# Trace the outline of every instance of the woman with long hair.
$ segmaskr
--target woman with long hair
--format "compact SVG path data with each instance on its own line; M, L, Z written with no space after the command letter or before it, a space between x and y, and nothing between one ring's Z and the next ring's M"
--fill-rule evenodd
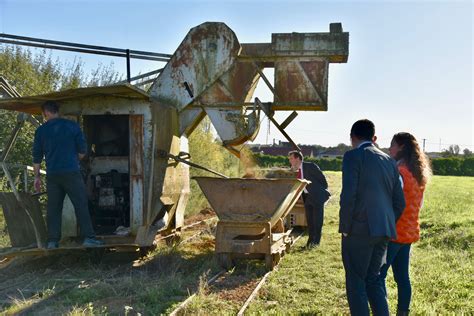
M406 206L401 216L396 224L397 235L397 239L390 241L388 246L386 263L381 267L380 278L383 283L386 295L385 282L388 269L391 266L398 290L398 298L397 315L408 315L411 298L411 285L409 275L409 261L411 244L419 240L420 236L419 213L423 203L423 196L426 185L431 175L431 170L429 161L423 152L414 136L409 133L401 132L394 135L389 149L391 157L397 161L398 168L403 181L403 189L406 202Z

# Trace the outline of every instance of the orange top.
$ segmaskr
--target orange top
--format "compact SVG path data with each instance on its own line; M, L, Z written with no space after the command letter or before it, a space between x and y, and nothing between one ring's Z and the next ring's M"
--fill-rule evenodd
M419 240L420 236L419 214L423 201L423 195L425 187L420 185L405 165L399 165L398 168L403 180L403 188L406 206L401 216L396 224L397 235L397 239L393 240L394 242L407 244L415 242Z

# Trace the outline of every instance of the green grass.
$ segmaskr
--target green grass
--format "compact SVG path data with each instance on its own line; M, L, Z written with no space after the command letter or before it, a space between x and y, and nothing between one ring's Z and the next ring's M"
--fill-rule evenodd
M3 269L0 275L0 296L3 300L0 304L0 315L16 314L29 306L34 306L34 311L30 314L52 315L124 315L127 309L130 315L134 315L138 312L144 315L157 315L169 312L199 287L199 280L219 271L213 259L213 237L206 234L202 240L176 247L169 247L163 244L143 261L134 261L133 255L120 253L98 256L93 253L68 254L39 258L20 259Z
M182 313L190 315L235 315L240 307L238 303L225 300L205 286L203 280L215 274L218 269L213 256L213 236L205 235L204 239L172 248L163 245L137 266L132 266L130 259L119 259L120 255L104 258L97 263L93 255L65 255L48 258L35 258L23 259L0 271L0 297L4 297L0 307L4 314L17 312L29 305L44 301L36 311L42 314L89 315L124 314L135 315L138 311L144 315L167 314L194 291L200 291ZM413 246L411 268L413 295L411 310L416 314L474 314L473 246L474 230L474 178L435 176L427 190L421 216L422 235L420 241ZM327 172L330 188L333 195L326 208L322 242L320 247L310 251L303 250L306 237L300 239L271 275L257 297L249 307L246 314L345 314L349 313L345 295L344 276L340 253L340 237L337 232L339 195L341 187L341 172ZM249 261L236 266L235 274L261 276L263 272L262 262ZM390 271L388 278L389 306L394 314L396 306L396 287ZM53 296L72 285L71 289ZM8 302L8 297L17 298ZM0 228L3 219L0 215Z
M416 314L474 313L473 253L472 249L474 234L473 216L474 212L474 178L435 176L425 195L425 204L421 212L422 236L420 242L414 244L411 259L411 275L413 291L411 310ZM272 274L257 300L252 303L248 311L252 314L337 314L349 312L345 297L344 272L340 256L340 237L337 232L338 216L338 199L341 187L341 174L337 172L327 172L333 197L326 208L325 221L323 232L324 236L320 247L309 252L299 250L306 240L299 242L293 254L285 257L276 273ZM390 271L388 278L389 305L392 313L396 312L396 286ZM275 300L279 304L268 304Z

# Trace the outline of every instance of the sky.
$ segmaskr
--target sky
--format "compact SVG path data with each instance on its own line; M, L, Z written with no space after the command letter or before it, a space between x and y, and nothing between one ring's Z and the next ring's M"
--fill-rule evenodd
M206 1L99 1L44 1L0 0L0 32L11 34L95 45L151 51L172 54L191 28L207 21L224 22L234 31L241 43L271 43L271 33L310 32L328 32L330 22L341 22L345 31L350 33L349 58L345 64L329 64L328 112L301 112L286 130L297 143L330 146L349 142L350 127L357 119L368 118L375 123L378 142L382 147L388 147L393 134L404 131L414 134L421 144L425 138L426 151L440 151L452 144L474 151L473 106L473 4L469 1ZM79 57L88 69L93 69L100 64L111 65L125 76L125 60L117 58L61 52L53 52L61 62L70 62ZM254 144L285 140L274 126L269 129L265 119ZM162 67L158 62L132 61L132 76ZM263 101L272 101L272 96L262 81L254 94ZM289 112L276 113L277 121L282 122Z

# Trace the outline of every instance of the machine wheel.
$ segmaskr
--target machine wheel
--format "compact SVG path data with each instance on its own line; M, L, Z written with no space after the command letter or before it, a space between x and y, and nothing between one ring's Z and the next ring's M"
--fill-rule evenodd
M218 264L223 268L227 270L228 270L232 269L235 265L235 261L233 259L231 254L229 253L218 253L217 256Z
M280 253L276 253L274 254L266 254L265 257L265 262L267 270L272 271L274 268L279 262L281 258L281 254Z
M147 246L139 247L139 253L140 257L144 257L150 252L156 249L156 245L151 245L153 246Z
M179 232L175 232L174 234L165 239L167 245L170 246L174 246L178 244L181 240L181 233Z

